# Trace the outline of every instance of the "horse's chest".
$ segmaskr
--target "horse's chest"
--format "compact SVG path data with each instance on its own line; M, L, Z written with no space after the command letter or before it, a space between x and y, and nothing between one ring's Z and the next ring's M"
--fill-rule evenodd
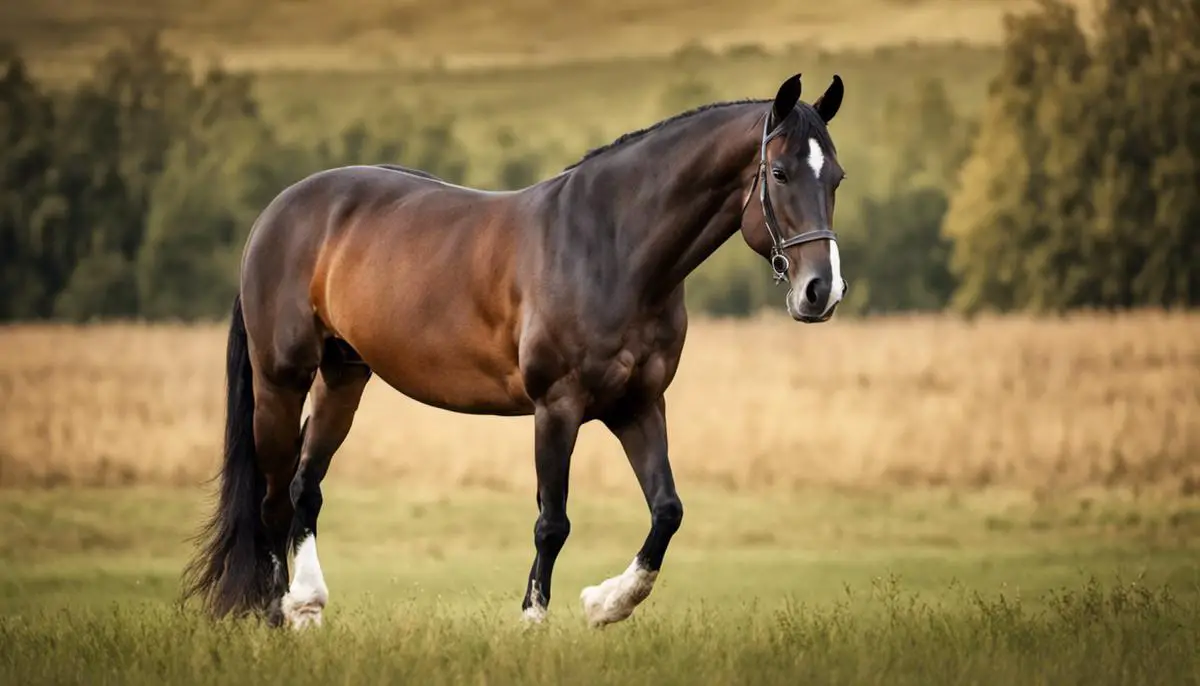
M621 395L634 377L640 366L638 357L632 350L622 349L614 355L606 355L601 357L593 356L586 358L580 366L579 380L584 389L595 396L607 398Z
M665 391L675 367L675 358L666 351L654 346L630 346L610 355L590 357L580 367L579 382L590 397L594 406L601 408L631 397L656 397Z
M686 324L685 317L660 315L601 332L578 329L565 330L538 323L530 327L530 335L524 340L520 357L526 392L533 401L562 394L577 394L593 416L624 402L653 399L661 396L671 381L678 365Z

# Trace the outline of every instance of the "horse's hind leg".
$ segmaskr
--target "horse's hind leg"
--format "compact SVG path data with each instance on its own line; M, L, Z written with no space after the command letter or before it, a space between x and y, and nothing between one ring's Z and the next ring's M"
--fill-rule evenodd
M346 351L331 339L326 345L318 376L312 388L312 413L305 425L298 468L292 481L290 490L295 512L290 537L294 561L294 572L290 588L282 600L281 607L286 622L297 629L321 624L323 609L328 601L328 592L317 555L316 540L317 521L323 502L321 484L333 456L347 436L370 374L368 366L346 356Z
M270 374L256 374L254 383L255 409L254 423L255 445L259 468L265 481L265 493L261 503L261 515L271 566L268 584L268 597L272 599L267 610L268 621L275 626L282 622L278 604L288 586L287 540L293 514L288 488L295 470L300 441L300 421L304 401L312 376L298 367L285 372L275 370Z

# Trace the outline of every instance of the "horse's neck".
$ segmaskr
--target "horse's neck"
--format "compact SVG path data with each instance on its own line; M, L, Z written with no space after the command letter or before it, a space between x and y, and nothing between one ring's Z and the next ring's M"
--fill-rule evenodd
M630 227L628 239L633 248L629 257L630 274L633 281L650 296L667 296L683 283L684 279L741 228L743 202L757 156L758 143L741 123L748 121L745 116L733 119L705 144L686 139L688 150L678 154L667 153L653 162L659 173L667 176L662 197L655 208Z
M664 302L675 293L686 277L740 228L742 203L757 160L759 141L756 133L766 109L747 105L709 111L669 124L624 148L548 182L548 195L539 190L539 201L550 203L554 219L544 227L542 279L557 280L563 289L579 289L583 300L599 299L594 305L615 308L614 316L627 307L639 308Z

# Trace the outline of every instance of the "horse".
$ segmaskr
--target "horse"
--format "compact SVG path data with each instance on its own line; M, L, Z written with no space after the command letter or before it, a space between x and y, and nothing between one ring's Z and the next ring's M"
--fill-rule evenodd
M533 623L547 618L555 562L571 531L567 510L570 459L582 424L598 420L619 440L651 514L649 532L627 569L579 594L587 624L595 628L622 621L650 594L684 514L668 455L665 392L676 374L687 331L684 279L740 229L747 246L764 259L777 283L787 282L786 310L796 322L827 322L846 293L833 224L836 191L845 176L827 126L842 105L844 86L838 75L813 104L802 102L800 73L782 81L773 99L724 100L688 110L590 151L556 175L519 190L489 191L460 186L400 165L357 165L319 171L285 188L260 212L245 242L227 340L224 453L215 508L196 536L196 548L183 573L183 601L197 597L213 617L253 615L295 629L321 625L329 595L315 547L323 477L347 434L369 377L376 375L395 391L426 405L457 413L532 417L537 514L533 538L534 555L521 602L521 616ZM301 422L306 397L312 399L309 415Z

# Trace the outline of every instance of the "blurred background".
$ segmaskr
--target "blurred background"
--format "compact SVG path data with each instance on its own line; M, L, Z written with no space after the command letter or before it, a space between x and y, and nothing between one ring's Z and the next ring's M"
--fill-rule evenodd
M836 219L851 291L834 325L793 329L778 321L784 299L762 261L735 235L685 285L695 326L680 374L678 437L684 473L696 459L726 480L822 483L828 473L847 483L899 472L921 481L1013 482L1023 463L1044 465L1043 485L1145 482L1197 489L1200 320L1190 313L1200 297L1200 11L1194 1L849 0L804 8L773 0L757 5L650 0L584 3L567 10L539 0L360 2L350 7L327 0L46 2L0 8L0 320L4 321L0 367L0 485L155 481L189 485L214 468L221 431L222 333L246 236L258 212L283 188L314 171L343 164L397 162L480 188L513 189L553 175L593 147L695 105L722 99L772 96L782 78L802 71L809 102L839 73L848 85L845 104L831 128L849 178L839 195ZM360 417L384 419L353 432L347 451L361 454L333 474L403 473L446 484L442 456L453 442L464 479L531 488L526 425L454 416L414 406L374 381ZM714 390L745 398L712 423L696 421ZM480 426L487 450L462 449L455 426ZM599 461L614 481L630 482L622 459ZM824 432L801 432L790 415L798 407ZM422 417L405 431L386 421L398 413Z
M847 94L831 130L847 174L835 215L851 294L829 325L798 327L783 319L783 291L737 235L686 282L692 325L678 378L668 394L673 465L688 515L677 541L677 594L730 591L826 593L895 565L934 586L953 574L984 587L1046 588L1081 568L1106 575L1119 568L1197 587L1195 560L1184 553L1200 533L1200 179L1200 5L1193 0L842 0L838 2L641 0L559 3L543 0L258 0L45 0L0 3L0 525L0 598L9 609L88 600L96 564L111 566L104 597L172 594L189 533L202 519L222 440L224 332L243 242L256 215L282 188L316 170L346 164L397 162L480 188L515 189L548 177L620 134L708 101L773 95L781 79L800 71L809 102L839 73ZM458 416L418 406L374 380L327 481L325 514L334 548L325 563L332 586L350 577L386 590L397 574L436 584L439 561L482 555L509 603L528 566L533 518L532 426L527 420ZM561 563L569 585L622 569L646 531L645 504L614 438L587 425L572 468L575 532ZM822 568L821 561L858 550L878 555ZM780 553L769 565L735 550Z
M774 0L754 4L640 0L580 3L567 11L546 0L424 1L363 0L345 8L329 0L45 2L5 4L0 11L0 261L0 319L186 318L222 318L235 288L237 258L255 214L282 188L313 171L342 164L392 162L422 168L454 181L485 188L517 188L552 175L596 145L690 107L714 100L771 96L781 79L799 70L810 102L837 72L847 83L846 106L831 128L850 179L839 195L837 219L851 291L844 315L906 311L1172 307L1192 305L1200 295L1200 175L1196 4L1185 0L1034 2L1011 0L848 0L805 6ZM742 316L781 301L760 262L735 239L687 283L697 313Z

